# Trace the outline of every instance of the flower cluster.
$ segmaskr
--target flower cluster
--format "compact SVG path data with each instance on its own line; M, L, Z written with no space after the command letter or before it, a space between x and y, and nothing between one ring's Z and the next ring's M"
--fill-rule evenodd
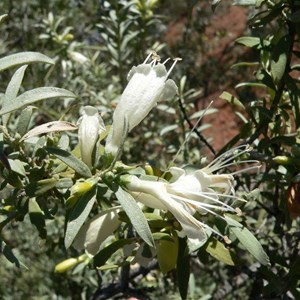
M150 207L171 212L181 225L182 229L179 235L188 237L193 240L201 241L207 238L206 231L208 230L220 235L220 233L201 221L194 217L196 212L203 214L210 213L219 217L223 218L220 212L227 212L241 214L240 208L234 208L223 200L231 200L246 201L235 195L234 186L234 173L220 174L215 172L238 163L252 163L257 161L250 160L234 162L235 158L249 151L250 147L242 146L242 151L236 148L232 151L228 151L213 161L203 169L187 172L183 168L173 167L169 170L172 176L171 182L144 180L132 175L127 175L123 178L127 181L126 187L136 200ZM257 169L258 165L246 169ZM225 241L229 240L221 235Z
M245 201L235 195L234 184L234 175L240 172L219 173L234 164L257 162L252 160L240 161L235 160L251 149L247 146L241 146L219 156L204 168L190 171L177 167L173 167L168 170L172 177L169 182L156 176L154 181L139 176L127 174L121 176L120 184L138 202L151 208L170 212L179 223L178 235L182 237L187 236L191 241L200 242L205 241L211 232L222 236L226 242L230 242L228 238L223 236L217 231L201 220L201 216L208 213L223 218L223 213L227 212L240 214L241 210L231 205L234 200ZM173 97L177 91L177 87L174 81L168 78L178 59L174 61L169 71L166 70L165 63L160 63L160 58L156 53L152 53L146 59L144 63L132 68L128 76L129 82L122 95L113 115L113 124L108 136L105 147L106 155L116 156L127 134L145 118L153 107L161 100ZM119 224L117 216L121 207L101 213L86 223L80 232L75 243L78 248L84 248L92 255L98 252L100 245ZM79 128L79 134L82 160L90 167L92 166L92 153L99 134L106 129L95 108L89 106L84 108L84 113ZM243 170L253 169L259 167L256 165ZM99 234L102 230L104 234Z

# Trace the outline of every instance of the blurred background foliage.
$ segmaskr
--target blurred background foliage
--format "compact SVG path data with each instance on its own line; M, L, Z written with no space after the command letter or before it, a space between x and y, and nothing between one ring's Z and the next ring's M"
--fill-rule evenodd
M300 124L299 103L299 57L300 3L294 0L258 1L234 1L243 7L233 6L231 2L187 0L183 1L161 0L111 0L29 0L25 1L1 0L0 13L9 15L0 27L0 56L23 51L36 51L46 54L55 60L55 66L38 64L29 66L21 88L23 92L37 86L57 86L71 91L77 95L76 99L61 101L46 101L39 104L30 127L61 118L76 123L81 105L96 106L108 125L112 112L126 83L126 76L131 67L142 62L150 49L157 51L162 58L179 57L183 59L172 72L179 87L179 94L173 101L160 103L141 125L131 133L125 144L124 163L148 163L163 170L172 159L204 109L214 100L201 123L177 159L177 164L201 164L206 156L210 159L237 144L249 143L254 145L253 158L263 162L260 174L241 174L236 185L247 193L258 188L260 192L243 207L248 226L260 241L271 259L271 267L262 266L239 253L241 260L236 266L228 266L201 250L191 260L191 270L188 299L299 299L300 248L299 237L300 194L299 181L300 151L299 128ZM59 214L55 219L47 220L48 237L46 242L39 242L37 233L26 216L23 223L14 221L2 232L3 240L9 241L17 256L29 269L15 267L0 255L0 299L103 299L97 289L114 281L117 272L97 271L87 268L74 270L62 275L54 273L54 266L63 259L77 254L63 249L64 214ZM145 276L132 277L131 282L140 293L136 297L147 294L150 299L179 299L179 294L174 284L176 275L171 272L165 277L154 268L145 272ZM0 91L4 92L13 73L9 70L1 73ZM124 296L116 295L115 299L128 299ZM5 194L0 190L2 200ZM12 130L16 123L11 122Z

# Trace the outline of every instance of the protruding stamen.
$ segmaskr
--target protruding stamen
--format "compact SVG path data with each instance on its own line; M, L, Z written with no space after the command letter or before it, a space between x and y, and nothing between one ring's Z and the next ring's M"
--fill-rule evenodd
M236 155L238 156L242 154L243 153L248 151L249 145L240 145L223 153L219 156L216 158L206 166L206 168L210 168L212 166L216 166L221 160L221 164L225 162L224 161L222 162L223 159L227 161L229 156L233 154L234 151L239 149L244 148L244 150ZM232 156L229 160L233 159L235 156L233 158Z
M240 152L233 155L232 157L226 158L226 154L227 155L240 148L245 147L244 145L231 150L226 152L218 158L211 162L206 168L207 168L212 172L216 171L225 167L223 166L225 165L229 162L232 162L232 164L235 164L232 161L237 157L241 156L241 155L250 151L252 149L247 145L245 149ZM225 157L225 159L226 160L222 161L221 156Z
M177 62L183 60L180 58L176 58L172 60L175 61L173 63L167 74L167 78L169 76L175 66Z
M144 64L148 63L147 62L153 54L153 51L151 51L148 55L143 63Z
M258 171L261 167L261 165L257 165L259 166L253 166L239 170L231 173L232 176L235 175L245 172L252 170L256 170L255 169Z
M170 58L168 58L162 63L163 65L170 60Z

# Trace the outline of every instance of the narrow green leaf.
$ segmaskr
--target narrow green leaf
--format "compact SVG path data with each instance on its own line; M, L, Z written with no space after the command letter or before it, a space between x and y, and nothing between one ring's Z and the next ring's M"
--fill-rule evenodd
M70 153L64 150L56 148L51 147L47 147L46 150L49 153L54 155L63 162L78 173L80 175L84 177L90 177L93 175L92 174L89 168L86 164Z
M175 132L175 131L178 127L178 125L176 124L172 124L174 125L169 125L164 127L160 132L160 136L164 136L166 134L171 131L171 132Z
M26 176L26 172L24 166L25 163L17 159L8 159L11 170L22 176Z
M237 89L237 88L246 87L254 87L263 88L267 88L267 86L265 84L256 82L245 82L238 84L234 87Z
M218 97L220 98L227 101L232 104L240 107L244 109L245 109L244 105L240 102L238 98L234 97L233 95L228 92L224 92Z
M176 237L175 236L173 240L171 237L171 241L162 239L157 242L157 258L159 265L160 270L165 274L170 271L174 269L175 269L178 257L178 238Z
M255 47L261 44L261 39L257 37L247 36L243 36L245 37L241 37L236 39L236 43L238 43L248 47Z
M267 255L259 242L253 234L245 227L241 224L235 220L225 215L225 219L228 225L229 225L229 229L235 234L237 238L250 253L263 265L268 265L270 264L268 255Z
M258 62L241 62L239 63L234 64L230 67L233 69L233 68L246 67L259 66L260 63Z
M96 188L93 188L90 190L81 197L77 202L74 208L71 212L68 219L66 230L64 243L66 248L70 247L74 239L78 233L82 226L86 220L93 206L96 199Z
M47 235L45 220L44 214L40 207L35 198L30 198L29 200L28 207L29 215L31 223L36 227L39 232L39 236L43 239L46 239Z
M0 24L3 22L8 15L9 14L2 14L4 15L0 15Z
M122 206L124 210L128 216L133 226L139 235L149 246L154 247L154 242L149 225L144 214L141 209L138 205L135 200L130 194L123 190L124 189L119 188L117 192L115 193L118 200Z
M104 265L109 258L118 250L124 246L132 243L133 241L133 239L121 239L123 240L118 240L112 243L106 247L104 248L94 256L93 261L94 267L98 268Z
M37 126L32 129L23 136L21 140L23 140L42 134L53 132L57 132L75 130L79 128L75 125L69 122L63 121L53 121L51 122L45 123L39 126Z
M237 257L235 256L233 252L226 248L225 248L224 244L220 242L217 239L213 238L212 237L204 247L205 251L218 260L228 265L234 266L235 265L237 261Z
M38 63L38 62L50 64L54 64L54 62L52 59L45 55L37 52L22 52L14 54L1 58L0 61L0 72L9 68L21 65L32 63Z
M272 52L271 65L271 74L273 79L275 83L278 83L284 75L286 67L288 54L289 53L290 45L291 42L289 37L287 36L283 36L278 42L275 46Z
M35 192L35 195L41 195L55 187L58 181L58 179L54 178L49 178L47 179L39 180L37 184L37 188Z
M33 111L34 107L33 106L29 106L22 110L22 111L19 118L17 126L17 132L22 136L27 132L31 119L31 118ZM6 115L2 116L5 117Z
M176 268L177 274L177 281L180 294L182 300L183 300L187 299L188 287L189 283L190 271L190 266L187 243L186 244L186 239L178 238L179 245L177 261L177 270Z
M258 0L234 0L233 3L233 5L238 6L254 6L256 5L256 1Z
M14 254L10 247L0 238L0 253L2 253L8 261L9 261L14 264L15 264L16 267L20 268L21 266L28 270L28 267L25 265L20 261L18 259Z
M0 115L2 115L13 111L35 102L47 99L59 97L75 98L76 96L71 92L67 90L59 88L51 87L43 87L39 88L33 89L32 90L25 92L17 97L13 99L12 98L8 104L0 110Z
M3 98L2 107L2 109L6 107L12 99L16 98L20 88L24 75L25 72L28 65L26 65L21 67L14 73L7 87L5 94ZM10 114L7 114L3 116L3 125L6 126L8 122Z

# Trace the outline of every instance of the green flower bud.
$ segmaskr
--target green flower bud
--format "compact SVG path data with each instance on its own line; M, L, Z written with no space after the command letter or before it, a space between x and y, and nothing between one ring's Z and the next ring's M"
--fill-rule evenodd
M85 255L86 254L82 255L77 258L70 258L65 260L61 262L55 266L55 272L58 273L63 273L74 267L85 260L88 257Z

